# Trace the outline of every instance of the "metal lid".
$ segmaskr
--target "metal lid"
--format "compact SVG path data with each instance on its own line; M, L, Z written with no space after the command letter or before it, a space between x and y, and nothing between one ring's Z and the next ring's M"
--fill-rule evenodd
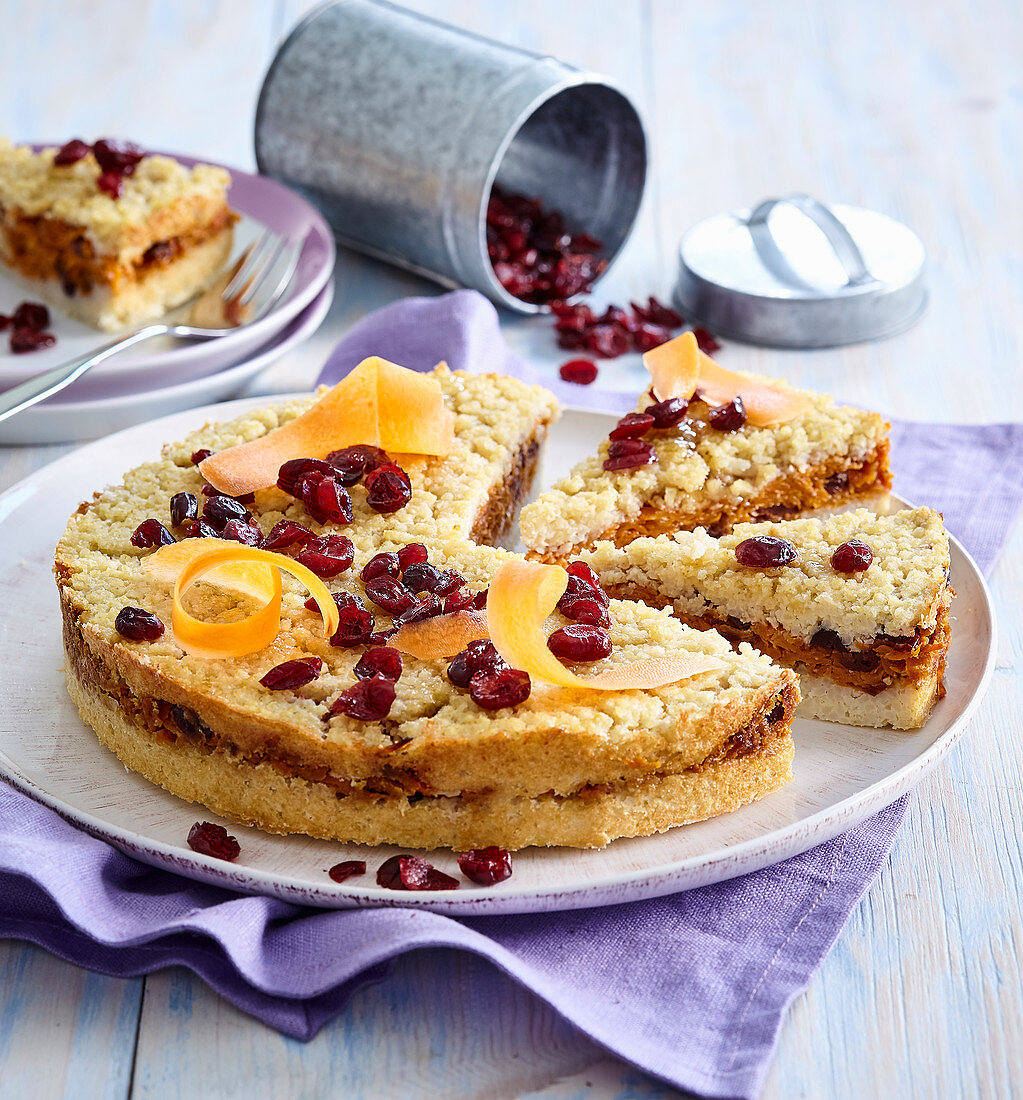
M766 200L753 209L722 214L698 223L685 234L680 245L680 269L674 300L686 318L717 334L755 344L779 347L828 347L888 337L909 327L923 312L927 298L923 277L925 254L921 240L902 223L873 210L837 204L830 208L807 194L797 194Z

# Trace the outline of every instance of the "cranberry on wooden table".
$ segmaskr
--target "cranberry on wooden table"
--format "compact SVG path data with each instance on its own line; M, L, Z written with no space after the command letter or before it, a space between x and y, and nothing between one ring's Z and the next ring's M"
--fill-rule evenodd
M740 564L755 569L764 569L788 565L796 559L797 554L794 546L786 540L775 536L757 535L740 542L735 549L735 555Z
M511 857L507 850L494 846L474 849L458 856L458 863L463 875L479 885L490 886L508 879L512 874Z
M293 690L312 682L319 677L322 667L322 659L316 656L296 659L278 665L272 668L261 678L260 683L269 690Z
M850 574L867 570L873 561L873 554L871 548L860 540L852 539L840 545L833 553L831 557L831 564L836 571Z
M240 854L240 846L236 838L228 833L224 827L210 822L196 822L191 828L187 837L187 843L195 852L227 861L234 861Z

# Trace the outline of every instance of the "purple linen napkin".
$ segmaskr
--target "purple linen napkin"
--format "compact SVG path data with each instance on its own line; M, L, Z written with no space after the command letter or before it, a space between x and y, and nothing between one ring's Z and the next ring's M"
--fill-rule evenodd
M712 1097L753 1097L761 1088L786 1007L805 987L886 858L905 809L905 798L844 835L783 863L737 879L660 899L584 911L458 919L407 909L318 911L192 882L139 863L74 828L52 812L0 782L0 935L29 940L82 967L125 977L176 964L187 966L234 1004L288 1035L307 1040L342 1010L359 986L385 976L387 960L414 948L453 947L476 952L525 985L608 1050L673 1085ZM1023 487L1011 476L1023 451L1023 425L961 426L902 423L892 432L899 490L915 500L942 508L947 522L985 569L991 567L1023 498ZM455 368L501 370L544 381L507 351L489 302L465 291L389 306L356 326L325 367L325 380L335 379L369 353L427 370L442 356ZM597 405L626 397L597 390L592 396ZM576 389L558 385L559 396L579 405Z

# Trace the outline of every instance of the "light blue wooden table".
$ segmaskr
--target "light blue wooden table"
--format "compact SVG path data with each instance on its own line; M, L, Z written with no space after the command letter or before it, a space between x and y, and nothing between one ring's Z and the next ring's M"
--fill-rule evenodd
M749 0L414 0L409 7L607 73L627 88L647 118L654 153L649 191L635 237L597 296L601 303L670 292L675 244L684 228L702 216L793 189L881 209L907 221L924 238L931 259L929 312L913 331L881 343L815 353L785 353L730 346L727 364L781 375L902 417L970 421L1023 418L1023 201L1023 12L1016 0L939 5L923 0L784 0L771 4ZM358 993L349 1010L307 1045L287 1040L233 1009L182 969L128 982L85 973L31 946L0 942L0 1098L386 1096L658 1097L676 1094L614 1059L487 965L456 953L413 954L398 962L389 981ZM1023 656L1023 532L1017 528L992 579L1001 630L994 686L969 734L949 762L920 785L891 858L805 995L792 1006L765 1094L769 1097L1008 1096L1023 1089L1023 1015L1020 990L1023 752L1023 699L1016 667ZM252 111L262 74L279 37L309 5L293 1L55 0L0 3L0 127L20 141L117 135L250 169ZM253 393L306 388L338 335L363 313L400 295L436 289L372 261L343 255L337 267L337 298L325 325L306 347L261 376ZM508 339L524 354L553 370L560 360L546 322L508 319ZM70 449L53 445L0 449L0 489ZM501 988L504 1010L492 1019L475 1014L473 990L483 984ZM601 383L622 389L640 378L638 360L606 365Z

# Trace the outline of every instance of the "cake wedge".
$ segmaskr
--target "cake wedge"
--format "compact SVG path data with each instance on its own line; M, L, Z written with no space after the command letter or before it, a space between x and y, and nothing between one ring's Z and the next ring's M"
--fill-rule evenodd
M802 702L798 715L861 726L912 729L921 727L944 692L943 677L951 629L948 539L939 512L916 507L885 516L861 508L827 517L737 525L730 534L715 538L704 529L636 540L621 549L606 541L579 556L594 569L611 595L669 608L682 621L695 627L716 629L736 644L748 643L799 673Z

